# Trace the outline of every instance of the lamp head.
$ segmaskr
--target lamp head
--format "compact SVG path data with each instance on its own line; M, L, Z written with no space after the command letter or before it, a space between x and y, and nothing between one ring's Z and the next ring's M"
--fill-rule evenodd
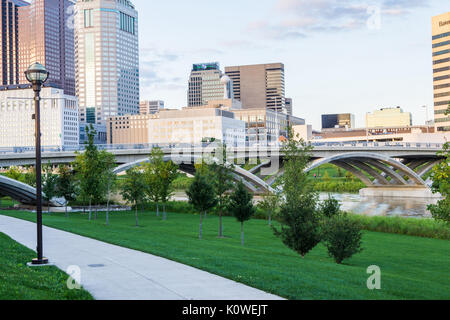
M34 85L34 84L41 85L48 79L49 75L49 73L43 65L37 62L29 66L29 67L25 72L26 77L28 81Z

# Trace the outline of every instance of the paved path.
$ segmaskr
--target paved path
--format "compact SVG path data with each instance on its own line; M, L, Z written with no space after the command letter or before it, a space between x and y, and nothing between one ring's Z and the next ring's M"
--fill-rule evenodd
M79 266L81 270L81 283L96 299L107 300L121 299L126 300L269 300L276 300L281 298L276 296L212 274L175 262L149 254L109 244L56 229L44 227L43 233L44 241L44 256L48 257L50 261L62 270L66 271L68 266L75 265ZM0 232L4 233L16 241L33 250L36 248L36 228L34 223L0 215ZM91 265L104 265L94 267Z

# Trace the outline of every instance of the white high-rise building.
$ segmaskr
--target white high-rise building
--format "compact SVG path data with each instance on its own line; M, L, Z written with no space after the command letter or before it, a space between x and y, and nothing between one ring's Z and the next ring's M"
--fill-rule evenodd
M42 146L62 147L77 147L79 144L79 139L78 104L75 96L65 95L62 89L47 87L43 87L40 95L42 100L40 105L41 119ZM33 97L35 92L30 88L22 89L18 88L5 90L4 86L0 90L0 147L35 147L35 121L33 117L35 110Z
M138 40L138 14L130 0L91 0L89 1L77 1L75 7L75 46L76 68L76 94L79 99L80 113L80 121L89 123L106 124L106 119L112 116L139 113L139 63Z

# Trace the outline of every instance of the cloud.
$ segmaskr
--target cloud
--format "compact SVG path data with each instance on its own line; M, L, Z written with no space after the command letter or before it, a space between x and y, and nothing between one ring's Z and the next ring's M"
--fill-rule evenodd
M252 22L247 26L248 31L258 32L269 38L276 38L280 39L293 38L303 38L312 33L349 31L363 28L367 28L367 24L374 15L395 17L404 15L409 13L414 9L429 5L429 0L369 0L365 1L357 0L276 0L275 8L270 12L270 18Z
M140 82L141 92L152 92L156 90L178 90L184 86L183 79L177 77L173 77L171 73L166 71L164 67L180 59L182 55L174 52L157 50L153 47L147 47L145 48L141 48L140 53Z

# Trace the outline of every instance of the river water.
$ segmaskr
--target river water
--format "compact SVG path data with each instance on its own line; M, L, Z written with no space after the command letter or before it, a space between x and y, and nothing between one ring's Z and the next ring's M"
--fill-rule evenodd
M395 216L419 218L431 218L431 214L427 209L428 204L436 204L439 199L433 198L389 198L367 197L362 197L358 194L338 193L332 193L331 196L340 201L343 211L351 212L357 214L372 216ZM328 198L328 193L320 193L320 199L323 200Z
M341 203L342 209L344 211L362 215L375 216L394 216L420 218L431 218L431 214L427 209L428 204L436 204L439 199L431 198L394 198L362 197L358 194L342 193L331 193L330 195L336 199ZM178 192L173 196L174 200L183 201L188 200L184 192ZM320 193L320 199L323 200L327 199L329 195L328 193Z

